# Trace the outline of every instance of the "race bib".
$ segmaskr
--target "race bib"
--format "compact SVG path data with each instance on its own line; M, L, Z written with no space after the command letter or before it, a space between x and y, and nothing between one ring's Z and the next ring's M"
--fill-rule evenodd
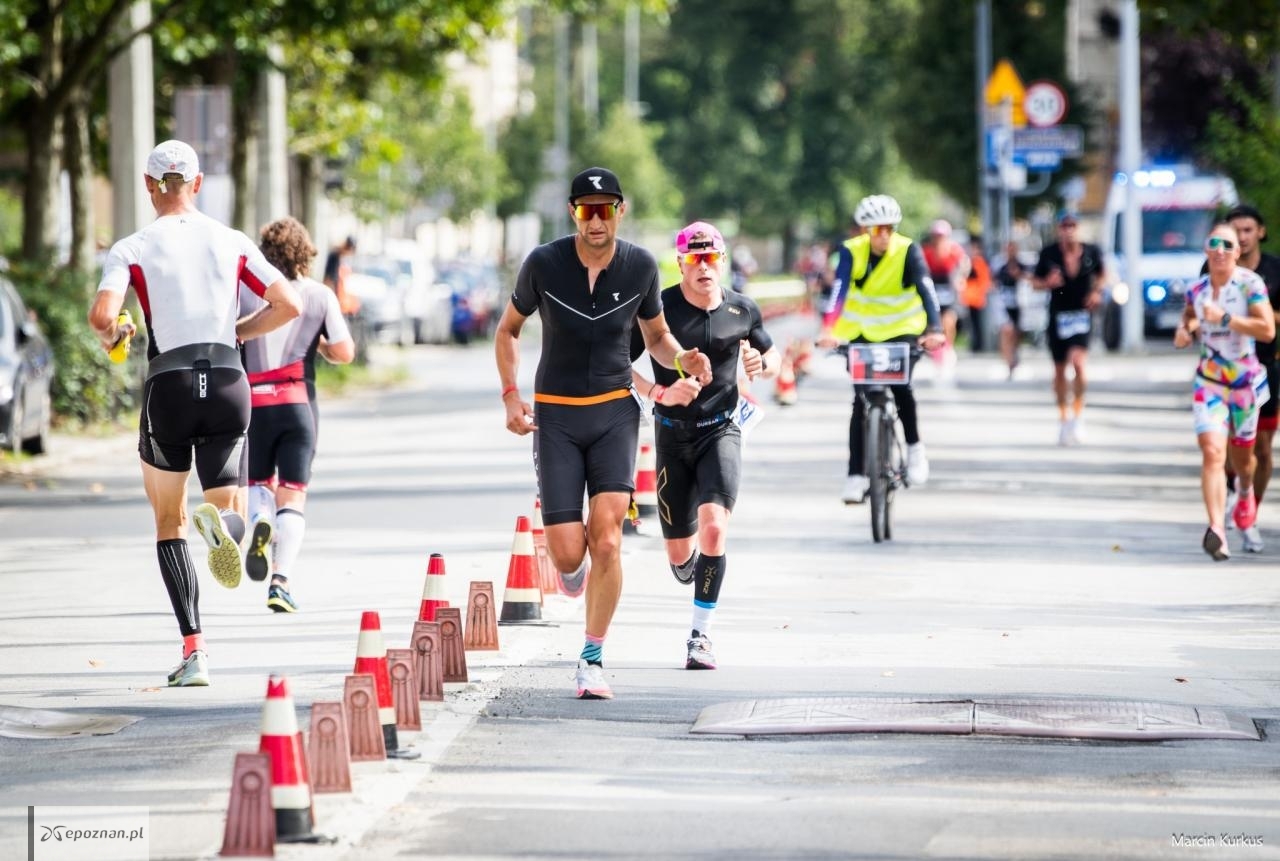
M739 425L744 439L749 433L764 418L764 412L761 406L743 396L740 396L736 407L730 420Z
M1057 337L1062 340L1089 333L1091 322L1091 312L1087 310L1059 312L1055 318L1055 325Z

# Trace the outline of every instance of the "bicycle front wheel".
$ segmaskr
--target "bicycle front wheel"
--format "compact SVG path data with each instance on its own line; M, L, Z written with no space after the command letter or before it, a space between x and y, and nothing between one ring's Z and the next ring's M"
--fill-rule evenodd
M890 490L888 468L888 452L891 441L886 434L886 411L884 405L874 404L869 406L866 415L864 464L869 480L869 498L873 541L878 543L888 537L888 519Z

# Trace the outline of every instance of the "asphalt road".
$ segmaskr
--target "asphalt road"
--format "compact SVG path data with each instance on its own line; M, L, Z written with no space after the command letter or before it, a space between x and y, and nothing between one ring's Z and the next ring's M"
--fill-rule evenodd
M1265 502L1259 519L1268 550L1214 565L1198 547L1204 520L1187 395L1191 356L1096 357L1086 446L1059 449L1046 355L1028 352L1025 377L1007 382L993 357L962 358L957 386L935 385L921 366L922 426L934 469L931 483L899 497L894 542L872 544L866 508L840 505L849 394L837 359L817 359L794 408L772 407L746 446L743 490L730 535L729 574L712 634L721 669L697 674L682 670L691 598L671 577L652 529L625 539L626 590L604 653L615 701L576 701L572 669L583 636L581 603L553 595L543 611L554 626L502 630L499 653L471 653L472 683L450 686L445 704L424 704L425 732L401 734L425 755L417 762L357 764L355 793L317 797L317 829L336 838L334 845L279 847L281 858L1273 858L1280 857L1280 646L1275 555L1280 552L1280 521ZM490 349L479 345L379 355L412 371L409 385L325 403L304 550L294 588L303 612L283 617L267 612L259 583L228 591L205 579L201 600L214 684L206 689L166 690L162 676L178 659L173 619L159 579L132 439L58 440L62 452L0 480L0 704L142 717L115 735L42 741L0 739L0 858L25 858L27 805L148 806L152 859L209 858L220 847L234 752L256 749L267 674L288 674L303 729L311 701L337 698L354 658L361 610L379 609L388 645L407 645L431 551L445 554L450 598L464 604L469 580L491 580L501 596L516 515L528 514L535 494L528 443L505 432ZM1264 740L1143 742L881 733L751 737L690 735L701 708L735 700L836 697L1129 699L1236 710L1259 723ZM535 355L528 352L521 375L528 393Z

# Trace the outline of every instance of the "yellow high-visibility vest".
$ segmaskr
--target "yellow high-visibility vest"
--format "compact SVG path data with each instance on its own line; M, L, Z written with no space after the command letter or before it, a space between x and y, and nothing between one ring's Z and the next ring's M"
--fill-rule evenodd
M927 326L927 317L920 294L914 287L903 287L903 278L911 239L895 232L885 254L870 274L866 275L870 254L870 237L865 234L849 239L844 243L852 255L850 281L841 315L832 330L832 335L841 342L862 339L871 342L884 342L900 336L922 334ZM865 275L866 280L857 285Z

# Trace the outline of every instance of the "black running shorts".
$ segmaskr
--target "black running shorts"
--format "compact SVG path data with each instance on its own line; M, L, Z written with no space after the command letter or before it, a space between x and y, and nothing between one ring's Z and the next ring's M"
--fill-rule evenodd
M248 437L249 481L264 484L277 475L282 485L304 489L309 482L317 438L314 411L309 403L256 406L253 411Z
M163 471L189 472L193 462L203 489L246 484L246 435L251 411L249 386L236 350L219 344L187 345L161 354L151 361L144 388L140 418L139 453L143 462Z
M577 405L535 403L534 460L544 523L550 525L582 521L584 490L588 497L607 492L632 493L634 488L640 409L635 397L628 396L597 404Z
M739 488L741 465L741 430L735 422L727 420L713 427L687 430L669 427L659 423L655 425L658 510L664 539L680 539L696 535L698 531L697 511L700 505L711 503L732 511Z

